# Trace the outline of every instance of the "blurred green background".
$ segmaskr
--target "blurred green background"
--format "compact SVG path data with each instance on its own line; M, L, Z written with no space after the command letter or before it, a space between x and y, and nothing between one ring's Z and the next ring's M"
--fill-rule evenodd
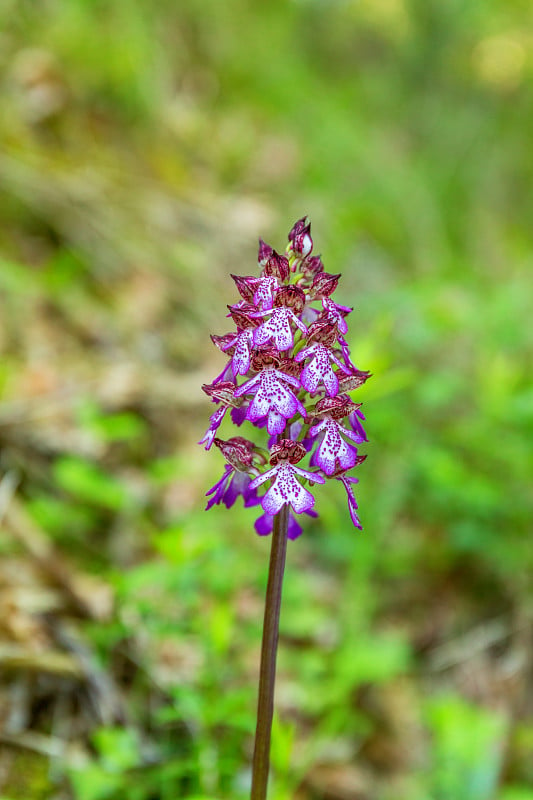
M204 492L222 472L222 455L197 447L211 409L199 386L221 371L223 360L208 335L227 332L226 305L237 298L229 273L255 274L257 236L283 250L291 223L308 213L327 271L344 273L337 300L355 306L349 335L354 361L375 375L359 392L370 438L357 492L364 532L353 530L340 486L317 492L320 516L289 549L283 601L271 800L529 800L533 797L533 692L531 499L532 353L533 6L526 0L295 0L291 2L128 0L3 0L0 4L0 297L0 517L0 796L5 800L237 800L248 797L256 685L269 542L253 534L254 509L204 510Z

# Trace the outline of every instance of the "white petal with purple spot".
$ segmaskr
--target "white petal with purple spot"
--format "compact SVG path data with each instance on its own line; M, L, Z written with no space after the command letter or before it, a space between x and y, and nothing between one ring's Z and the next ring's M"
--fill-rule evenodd
M295 476L296 469L287 462L281 462L277 468L277 475L274 483L263 499L261 504L265 512L272 515L278 513L282 506L289 504L296 513L301 513L313 507L315 501L313 495L304 488L298 481Z

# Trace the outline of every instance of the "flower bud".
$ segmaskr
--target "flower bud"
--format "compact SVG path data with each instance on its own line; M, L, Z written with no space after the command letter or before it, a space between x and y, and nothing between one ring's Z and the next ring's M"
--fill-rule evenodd
M313 243L310 233L311 225L307 221L307 217L304 217L296 222L290 232L288 237L292 251L301 257L306 257L312 251Z

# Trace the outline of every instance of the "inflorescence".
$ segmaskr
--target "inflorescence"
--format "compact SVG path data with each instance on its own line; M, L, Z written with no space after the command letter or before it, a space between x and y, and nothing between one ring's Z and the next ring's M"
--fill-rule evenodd
M264 513L255 523L256 532L264 536L272 531L274 515L287 503L297 515L305 512L314 517L314 495L304 486L325 483L326 479L337 479L346 489L350 514L354 526L361 528L352 486L358 479L347 474L367 457L358 454L356 445L368 440L362 425L361 403L354 403L349 395L370 377L370 373L356 368L350 359L350 351L345 338L348 329L345 317L353 310L331 299L341 275L325 273L320 256L312 255L313 243L306 217L296 222L289 234L289 243L283 256L260 239L258 258L260 277L231 275L242 299L227 308L236 330L221 336L212 335L213 344L230 357L226 367L212 383L201 388L218 406L210 418L210 425L201 442L208 451L213 443L220 449L227 463L222 477L206 494L210 497L206 509L223 502L229 509L240 494L245 506L261 505ZM247 420L258 428L266 428L269 435L267 449L241 436L234 436L226 440L217 437L218 430L228 411L233 425L240 426ZM288 538L297 538L303 530L294 516L289 514ZM296 465L310 453L309 470ZM270 486L261 499L257 489L270 481Z

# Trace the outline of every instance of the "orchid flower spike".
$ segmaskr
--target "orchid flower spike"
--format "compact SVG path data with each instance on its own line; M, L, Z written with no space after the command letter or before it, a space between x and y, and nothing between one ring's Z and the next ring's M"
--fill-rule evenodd
M371 375L352 364L347 338L348 326L346 319L353 309L331 299L342 276L325 272L321 257L314 255L310 221L304 216L290 230L285 254L280 254L260 238L258 256L259 276L231 276L241 297L228 309L234 330L210 337L228 360L219 376L203 389L217 406L210 418L208 429L200 442L208 450L214 442L226 460L223 476L207 493L207 509L222 502L229 508L240 495L245 506L261 505L262 511L254 526L260 536L271 532L273 518L285 505L290 507L289 538L297 538L302 530L293 515L306 514L315 518L313 486L331 480L341 481L346 491L350 516L355 527L361 527L352 486L358 481L350 472L367 457L358 454L358 445L368 440L362 425L364 416L351 396ZM219 429L228 423L238 427L245 421L251 423L264 440L256 443L237 435L230 435L227 440L219 438ZM304 458L308 459L308 469L297 465Z

